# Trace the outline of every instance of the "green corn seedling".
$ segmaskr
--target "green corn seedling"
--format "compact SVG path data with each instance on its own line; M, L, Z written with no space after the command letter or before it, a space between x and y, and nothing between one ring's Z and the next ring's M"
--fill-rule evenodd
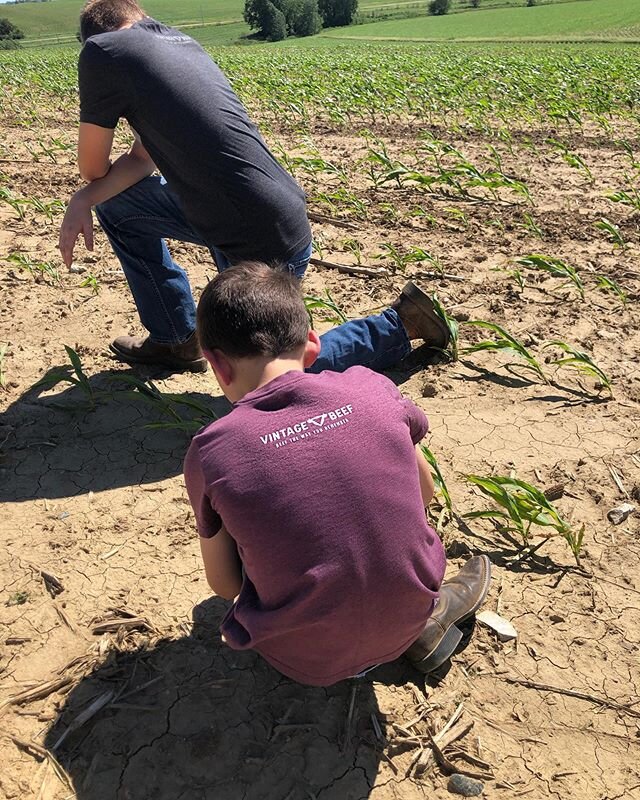
M577 535L541 491L530 484L515 478L499 476L482 477L475 475L467 475L466 480L475 486L499 507L463 514L466 519L488 518L497 521L506 533L517 534L530 555L546 542L550 535L561 535L569 546L580 567L579 557L584 537L584 527ZM536 533L534 527L547 529L546 534L540 543L532 546L532 538ZM555 532L549 535L549 529Z
M620 231L619 227L606 218L601 218L600 220L594 223L594 227L604 232L615 246L626 249L626 243Z
M580 351L567 343L559 340L555 340L546 344L543 348L555 347L561 350L566 356L549 362L551 366L562 367L572 367L582 374L595 378L599 385L613 396L612 384L611 380L603 370L595 364L595 363L587 353Z
M459 324L456 319L449 315L436 294L434 293L431 298L435 311L446 326L449 333L449 340L448 351L450 356L453 361L457 361L459 357Z
M30 388L33 390L47 390L53 388L61 383L68 383L78 388L85 396L90 408L94 408L99 395L95 392L84 370L79 356L76 351L67 345L65 345L65 350L70 361L70 365L52 369Z
M633 185L631 179L628 175L625 175L625 179L628 184L627 188L606 195L607 199L622 205L630 207L635 212L640 212L640 190Z
M326 312L323 319L335 325L338 325L347 322L347 318L335 302L330 294L327 290L325 298L313 296L305 296L304 299L306 309L309 316L311 326L314 326L314 321L313 312L319 310Z
M80 288L90 288L94 296L97 296L99 294L101 286L99 281L97 277L92 274L88 274L82 281L80 284Z
M203 427L219 418L212 408L183 394L163 392L159 390L151 380L143 381L131 375L124 374L113 377L113 385L123 384L131 389L120 390L112 395L116 399L121 398L135 400L141 398L158 413L169 419L149 423L144 426L146 429L179 430L189 434L195 434Z
M548 381L539 363L522 343L497 324L480 320L472 320L463 324L474 326L488 330L495 334L496 338L492 340L485 340L469 346L461 351L466 355L476 352L489 351L498 351L517 356L523 361L505 365L508 366L516 366L534 372L536 376L546 384Z
M556 149L561 155L565 162L571 167L581 172L589 184L593 185L594 181L593 174L584 160L580 155L572 151L562 142L550 138L545 141Z
M433 479L436 490L442 498L445 508L451 518L453 514L453 508L450 494L445 480L443 476L438 463L434 455L426 445L422 444L421 449L423 455L429 464L431 469ZM439 522L438 528L441 527Z
M523 213L524 226L531 234L536 236L541 239L545 238L544 237L544 233L535 221L532 215L528 213Z
M597 281L597 288L604 291L609 291L614 293L619 298L623 305L626 305L628 298L627 292L622 288L618 282L613 279L601 274L596 274L595 277Z
M567 279L564 285L571 284L576 288L582 299L584 299L584 285L575 268L559 259L538 254L532 254L515 260L521 266L547 272L555 277Z
M37 261L27 254L19 252L13 252L4 260L16 266L19 270L28 272L32 275L40 274L49 278L56 283L60 283L60 276L58 270L52 262L46 261Z

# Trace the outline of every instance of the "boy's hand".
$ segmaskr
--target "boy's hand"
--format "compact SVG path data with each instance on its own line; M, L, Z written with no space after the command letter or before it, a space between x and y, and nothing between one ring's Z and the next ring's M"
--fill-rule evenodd
M59 248L64 263L68 267L72 265L74 249L79 235L83 234L85 245L89 251L93 251L93 222L91 210L92 206L84 198L81 190L73 195L68 205L61 227L59 237Z

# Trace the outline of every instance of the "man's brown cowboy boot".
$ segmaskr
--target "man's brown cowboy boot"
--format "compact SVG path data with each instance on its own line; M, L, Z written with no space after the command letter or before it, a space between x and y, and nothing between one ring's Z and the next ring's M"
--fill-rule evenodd
M425 673L435 670L451 656L462 638L462 633L456 625L476 613L485 599L489 588L491 563L486 555L473 557L464 565L457 575L442 584L438 602L421 635L405 654L415 668Z
M404 287L398 299L390 306L396 311L402 322L409 339L423 339L429 346L445 350L449 342L450 334L447 326L437 313L429 296L413 283L409 282Z
M207 371L207 363L203 355L198 342L195 331L187 341L177 344L162 344L151 341L150 337L142 337L120 336L110 344L110 349L118 359L128 363L154 365L175 371L185 371L200 373Z

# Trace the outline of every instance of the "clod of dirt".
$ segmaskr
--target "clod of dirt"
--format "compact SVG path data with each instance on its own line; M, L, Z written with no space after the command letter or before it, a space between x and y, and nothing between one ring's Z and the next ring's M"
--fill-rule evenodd
M437 388L435 384L427 380L422 387L422 397L429 398L437 396Z
M607 515L608 520L614 525L618 525L625 521L637 508L633 505L628 503L624 503L619 506L609 511Z
M478 796L483 792L484 787L483 783L479 781L457 773L455 773L450 776L447 787L449 792L467 797Z

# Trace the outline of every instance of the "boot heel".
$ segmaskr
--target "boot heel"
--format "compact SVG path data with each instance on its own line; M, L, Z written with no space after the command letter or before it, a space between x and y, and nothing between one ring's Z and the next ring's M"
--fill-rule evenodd
M436 669L444 663L454 652L461 640L463 635L458 626L452 625L447 631L437 647L427 656L419 661L412 661L414 667L424 673L428 673Z

